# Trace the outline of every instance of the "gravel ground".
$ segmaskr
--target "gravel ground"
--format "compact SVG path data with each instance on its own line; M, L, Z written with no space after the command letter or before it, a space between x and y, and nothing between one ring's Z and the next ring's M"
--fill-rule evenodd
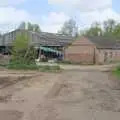
M120 120L120 91L119 80L113 79L113 78L109 72L101 72L101 68L96 70L93 65L93 69L87 69L86 67L83 69L76 69L78 70L72 69L68 70L68 69L60 73L39 73L33 72L29 73L24 73L24 80L20 80L20 82L17 82L6 87L0 89L0 120ZM27 80L25 75L29 76L29 78L27 78ZM3 79L3 75L2 77L0 80ZM17 75L21 73L16 73ZM6 74L7 76L7 71Z

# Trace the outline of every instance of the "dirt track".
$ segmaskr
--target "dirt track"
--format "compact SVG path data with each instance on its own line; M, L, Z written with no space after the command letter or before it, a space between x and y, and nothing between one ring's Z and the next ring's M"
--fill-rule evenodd
M82 70L67 70L60 73L39 73L37 72L17 73L16 74L17 78L15 78L15 74L7 71L9 75L12 80L14 77L16 82L0 89L0 120L120 120L120 87L117 81L111 78L108 72L102 72L98 70L92 69L84 69ZM21 81L16 81L19 77L20 74L25 77ZM0 80L3 80L3 75L2 77ZM3 74L3 71L0 73Z

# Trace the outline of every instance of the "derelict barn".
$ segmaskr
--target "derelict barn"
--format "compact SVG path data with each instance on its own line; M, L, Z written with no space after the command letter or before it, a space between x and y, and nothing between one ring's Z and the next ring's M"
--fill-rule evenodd
M65 53L65 57L63 58L67 61L70 61L75 63L88 64L106 64L114 62L120 62L120 40L113 37L97 36L92 37L88 36L82 36L77 39L78 40L73 41L71 45L67 48L66 47Z
M20 29L7 33L0 37L0 53L7 54L9 53L9 49L13 48L12 47L12 43L16 38L17 35L25 34L24 33L28 35L28 37L30 40L30 45L35 47L39 53L44 54L48 57L58 57L59 55L63 57L62 60L64 57L64 48L70 44L73 40L74 39L70 36L65 36L58 34L49 33L41 32L39 33L26 30L18 30Z

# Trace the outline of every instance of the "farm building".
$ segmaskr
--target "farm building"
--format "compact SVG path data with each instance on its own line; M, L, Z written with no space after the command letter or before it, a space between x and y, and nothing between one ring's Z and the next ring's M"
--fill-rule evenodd
M65 59L66 61L70 61L75 63L90 64L101 64L113 62L120 61L120 44L119 40L114 39L116 38L106 37L99 36L97 37L87 37L83 36L85 37L80 37L80 38L72 42L72 43L67 49L66 47L65 54Z
M12 48L12 44L14 40L15 40L17 35L20 35L26 33L28 36L30 40L30 45L35 47L39 53L45 54L48 57L55 58L60 56L62 57L61 59L65 58L64 57L64 51L65 47L69 45L73 40L74 39L70 36L65 36L63 35L50 33L42 32L39 33L26 30L21 30L20 29L4 34L0 39L0 52L5 54L9 52L10 51L8 50Z
M2 36L0 36L0 53L7 54L9 53L9 49L11 49L13 40L15 40L17 35L19 35L25 33L29 36L30 41L30 45L35 47L38 52L38 56L39 58L39 54L43 54L50 59L56 58L58 59L67 61L75 63L90 64L101 64L113 62L120 61L120 42L114 38L110 37L105 37L101 36L93 37L84 36L79 38L76 40L74 40L74 38L70 36L68 36L57 34L42 32L39 33L26 30L17 30L7 33Z

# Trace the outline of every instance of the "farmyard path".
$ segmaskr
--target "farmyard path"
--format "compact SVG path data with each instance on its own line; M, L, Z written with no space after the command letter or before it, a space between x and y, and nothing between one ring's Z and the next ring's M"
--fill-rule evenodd
M101 70L96 70L93 65L93 69L72 69L68 70L68 69L60 73L55 74L41 73L40 76L35 77L25 81L21 82L10 87L9 88L11 96L6 102L1 102L0 105L0 120L120 120L120 92L119 87L117 82L112 79L108 72L101 72ZM7 91L7 87L3 92ZM12 91L17 90L14 92Z

